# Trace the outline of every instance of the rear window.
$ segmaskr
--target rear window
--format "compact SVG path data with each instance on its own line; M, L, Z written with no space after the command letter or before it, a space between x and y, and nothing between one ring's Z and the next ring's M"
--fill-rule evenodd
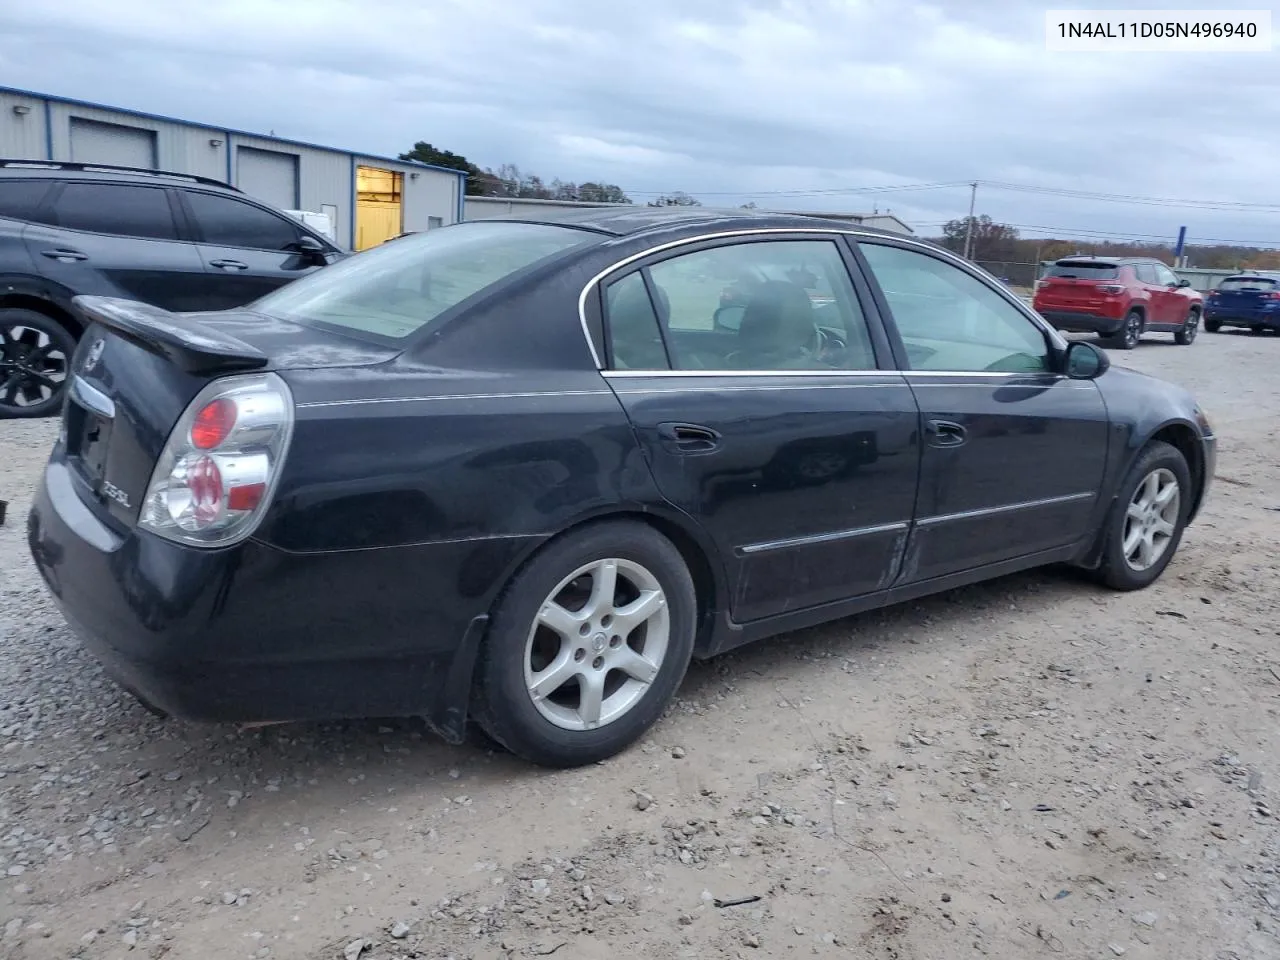
M1119 267L1114 264L1101 264L1089 262L1073 262L1067 261L1054 264L1047 272L1045 276L1069 279L1106 280L1119 278Z
M407 338L435 318L475 294L528 267L571 248L598 240L595 234L569 228L528 223L482 222L402 236L304 277L258 300L253 307L256 311L302 323L333 326L395 340Z
M50 184L48 180L16 180L0 179L0 217L25 220L33 217Z
M1260 277L1234 277L1224 279L1216 289L1223 291L1268 291L1276 289L1280 284L1280 280Z

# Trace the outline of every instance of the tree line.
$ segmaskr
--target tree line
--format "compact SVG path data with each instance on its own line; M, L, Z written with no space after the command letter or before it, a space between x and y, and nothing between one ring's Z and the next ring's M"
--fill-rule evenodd
M425 141L419 141L408 151L399 155L400 160L422 162L467 173L466 196L523 198L600 203L628 204L633 202L617 184L593 181L577 183L556 178L548 181L536 174L524 172L515 164L502 164L496 169L479 167L460 154L437 148ZM700 201L681 190L648 201L648 206L701 206Z
M1157 258L1172 266L1174 259L1174 243L1113 240L1084 240L1045 238L1022 238L1016 228L992 220L988 215L974 217L970 251L971 259L982 262L1011 263L1029 263L1054 260L1073 255L1138 256ZM1280 250L1224 244L1211 245L1188 243L1182 251L1192 267L1229 270L1246 269L1280 270ZM967 217L944 223L942 236L932 239L954 252L963 253L969 222Z

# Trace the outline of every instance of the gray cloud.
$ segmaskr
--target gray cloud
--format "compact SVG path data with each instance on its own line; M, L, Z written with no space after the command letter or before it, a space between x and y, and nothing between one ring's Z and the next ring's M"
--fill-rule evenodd
M363 16L340 0L231 1L201 5L122 0L110 5L65 0L57 5L14 5L0 13L0 83L391 155L422 138L494 167L507 160L546 177L607 179L645 199L657 191L684 189L718 205L746 202L803 209L864 209L874 202L922 225L964 215L967 188L868 197L851 194L785 196L780 191L982 179L1136 195L1280 203L1272 164L1280 138L1280 75L1276 54L1049 54L1044 47L1044 6L1020 0L927 4L893 0L714 0L605 4L581 0L433 0L385 0ZM982 189L978 209L1013 224L1170 236L1185 222L1196 236L1280 242L1280 215L1121 205ZM1128 0L1127 8L1164 5Z

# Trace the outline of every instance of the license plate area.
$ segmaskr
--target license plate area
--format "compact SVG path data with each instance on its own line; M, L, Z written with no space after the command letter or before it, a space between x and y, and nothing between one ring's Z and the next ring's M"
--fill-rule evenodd
M103 395L82 383L73 381L64 415L66 434L67 456L74 470L88 483L95 495L99 495L105 474L114 420L114 409Z

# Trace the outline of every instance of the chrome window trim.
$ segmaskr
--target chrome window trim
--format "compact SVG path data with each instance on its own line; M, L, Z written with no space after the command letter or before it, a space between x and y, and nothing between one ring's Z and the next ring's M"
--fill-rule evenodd
M710 241L740 237L787 234L799 236L811 235L824 238L847 237L887 242L889 246L902 245L927 255L931 255L975 276L1036 326L1060 349L1066 350L1067 342L1056 329L985 270L953 253L910 237L894 235L888 236L854 228L762 227L701 234L665 242L628 256L601 270L585 284L578 298L578 311L581 330L597 369L603 372L616 373L620 371L607 371L592 339L586 317L586 304L591 291L610 275L638 261L667 250ZM969 375L986 373L959 371L956 375ZM928 371L906 371L912 373L924 373ZM668 373L685 371L654 371Z
M333 400L301 402L297 404L298 409L307 409L369 404L408 403L435 401L457 401L593 396L609 396L610 390L564 390L560 391L531 391L500 393L447 394L421 396L356 398Z
M846 370L834 369L775 370L664 370L660 369L646 370L631 369L621 370L602 370L601 375L607 379L619 379L673 377L681 378L732 377L834 377L854 378L933 377L939 378L954 377L994 379L1005 378L1050 377L1058 380L1069 379L1065 375L1048 371L1015 372L1011 371L936 371L887 369L865 370Z

